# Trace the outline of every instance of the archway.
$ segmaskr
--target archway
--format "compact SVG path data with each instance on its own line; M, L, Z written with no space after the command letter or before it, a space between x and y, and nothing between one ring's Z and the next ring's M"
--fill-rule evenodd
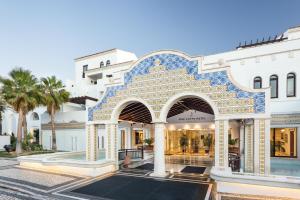
M113 112L113 117L117 117L118 124L117 135L116 133L117 140L118 160L120 161L124 160L126 156L129 156L131 160L139 159L143 159L149 155L147 154L152 154L153 148L153 139L154 135L152 122L153 120L153 112L149 106L144 102L140 100L134 99L126 100L120 103Z
M182 95L172 100L168 106L169 110L164 112L166 123L165 140L166 170L171 171L181 171L186 165L193 166L210 167L214 165L215 125L215 115L214 110L209 103L198 95ZM174 168L174 163L177 166Z

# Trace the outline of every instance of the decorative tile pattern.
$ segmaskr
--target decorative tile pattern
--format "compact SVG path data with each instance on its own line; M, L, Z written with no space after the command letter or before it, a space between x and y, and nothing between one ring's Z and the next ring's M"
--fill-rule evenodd
M108 158L111 159L111 129L110 124L107 124L106 126L108 141L107 139L108 145Z
M259 120L259 170L260 174L264 174L265 172L265 120Z
M114 153L115 159L118 163L118 146L117 131L117 125L115 124L111 125L113 126L114 140Z
M224 130L225 132L224 127L224 121L222 120L220 121L219 122L219 166L224 167L224 133L225 135Z
M98 141L97 130L95 125L91 125L93 126L93 136L94 142L93 143L94 157L93 158L95 162L97 159L97 148L98 150L97 145Z
M90 125L88 125L87 128L87 139L88 137L87 142L87 157L86 155L88 161L89 160L91 159L91 136L90 138L91 134Z
M245 171L250 173L253 172L253 165L254 161L253 152L253 133L252 128L254 128L250 125L246 125L245 135L246 143L245 160L246 158L245 165Z
M229 79L226 71L221 71L199 74L198 71L198 62L195 60L189 60L174 54L159 54L147 58L138 63L133 69L124 75L124 85L113 86L108 88L101 101L96 106L89 108L88 115L89 121L98 120L109 120L111 115L112 110L120 100L130 97L138 97L148 102L153 109L156 117L159 117L160 113L162 107L169 98L177 93L189 91L207 94L216 104L220 114L249 113L265 113L265 93L261 92L256 93L244 91L233 84Z

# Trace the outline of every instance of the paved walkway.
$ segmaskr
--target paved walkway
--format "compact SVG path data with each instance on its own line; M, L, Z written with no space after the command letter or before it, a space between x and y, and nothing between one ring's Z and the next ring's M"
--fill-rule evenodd
M0 200L27 200L31 199L42 200L70 200L75 198L92 199L102 199L103 193L104 190L107 196L104 198L115 199L126 199L123 192L132 199L139 199L144 196L147 192L141 192L141 190L136 190L136 186L145 190L153 189L153 192L148 193L150 199L160 199L161 195L165 195L166 198L170 199L174 199L174 195L177 197L183 197L178 199L203 199L209 186L209 181L206 177L201 177L205 179L194 179L190 177L170 176L168 178L158 179L150 177L151 171L133 169L121 170L115 174L108 175L107 177L98 177L94 178L80 177L54 173L45 172L21 168L20 168L16 159L0 159ZM121 187L116 187L120 181L127 182ZM128 194L127 190L133 191ZM192 192L193 194L187 198L191 192ZM109 190L103 186L108 186ZM111 185L107 184L105 183L111 183Z
M16 159L6 159L0 158L0 200L9 200L14 199L19 200L27 200L31 199L44 200L54 200L63 199L69 200L70 198L58 196L53 193L63 188L86 180L87 178L65 175L61 174L44 172L33 170L20 168Z

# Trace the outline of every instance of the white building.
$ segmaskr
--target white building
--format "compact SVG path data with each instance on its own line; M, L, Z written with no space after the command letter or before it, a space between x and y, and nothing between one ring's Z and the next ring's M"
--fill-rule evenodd
M102 171L112 171L118 169L119 149L137 148L142 145L145 138L154 137L154 176L164 176L170 169L170 164L187 153L190 157L190 165L195 165L203 159L210 162L211 176L217 183L217 193L242 193L252 195L291 197L299 194L295 187L299 186L300 180L296 178L292 180L287 177L300 177L300 136L300 90L298 78L300 71L300 27L287 29L284 34L261 41L241 45L232 51L212 55L191 57L181 52L170 50L154 52L138 59L132 53L114 49L82 57L75 59L75 82L68 82L66 87L72 94L70 109L62 110L56 117L58 150L81 151L85 149L86 159L90 164L102 160L105 164ZM49 117L41 112L41 142L46 149L51 147L51 132L49 128ZM274 187L281 187L282 191L274 194ZM5 126L5 131L10 132L13 128ZM10 124L15 125L13 114ZM29 130L39 126L33 125ZM31 117L27 121L31 123Z

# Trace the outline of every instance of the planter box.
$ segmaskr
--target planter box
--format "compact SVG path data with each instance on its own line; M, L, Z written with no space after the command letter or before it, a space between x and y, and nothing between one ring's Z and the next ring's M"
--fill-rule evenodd
M4 150L3 146L4 148L4 145L9 145L10 143L10 136L7 135L3 136L4 135L0 136L0 150Z

